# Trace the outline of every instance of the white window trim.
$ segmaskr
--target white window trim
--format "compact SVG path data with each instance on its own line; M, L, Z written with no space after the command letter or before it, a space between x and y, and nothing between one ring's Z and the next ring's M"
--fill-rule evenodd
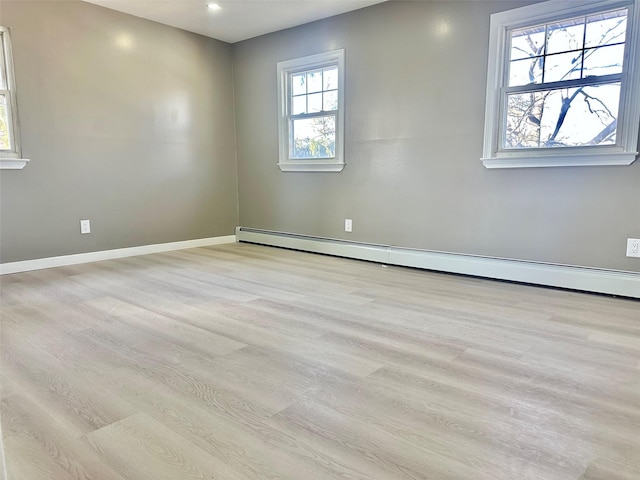
M344 61L345 56L344 49L336 50L277 63L278 86L278 107L279 167L281 171L298 172L339 172L343 170L345 164L344 159L344 92L345 88ZM289 76L293 73L319 68L331 64L338 64L338 107L336 115L336 124L335 157L330 159L316 159L294 160L289 158L289 131L290 127L289 114Z
M4 62L6 70L7 84L9 99L8 105L9 121L9 133L13 147L11 151L0 151L0 169L22 169L30 161L21 157L20 138L18 124L18 119L16 95L16 90L10 34L8 28L0 26L0 31L2 34L1 54L4 58Z
M600 0L596 1L574 0L552 0L545 2L494 14L491 18L486 100L483 156L482 161L486 168L506 168L603 165L630 165L638 155L638 136L640 125L640 96L636 93L640 87L640 0ZM501 90L507 66L506 47L508 41L507 30L538 24L548 23L564 18L594 13L599 11L628 7L627 35L625 57L625 66L622 76L621 96L616 146L566 147L551 149L499 150L499 138L501 123Z

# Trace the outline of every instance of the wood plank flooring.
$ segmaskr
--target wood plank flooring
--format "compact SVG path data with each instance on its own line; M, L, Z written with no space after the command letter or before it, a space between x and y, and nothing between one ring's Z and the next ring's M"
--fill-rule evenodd
M231 244L1 276L1 344L0 397L7 480L202 480L315 479L640 480L640 305L638 301L468 278L245 244Z

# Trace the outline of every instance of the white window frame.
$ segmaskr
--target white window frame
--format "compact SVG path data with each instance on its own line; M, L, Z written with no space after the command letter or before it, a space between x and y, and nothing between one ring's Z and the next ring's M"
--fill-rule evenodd
M11 42L9 31L6 27L0 26L0 69L4 70L7 83L7 90L0 89L0 93L5 94L9 99L7 104L8 114L8 127L11 146L11 150L0 150L0 169L22 169L30 160L21 158L20 137L19 133L17 108L16 91Z
M345 79L344 69L345 57L344 48L327 52L277 63L278 93L278 107L279 167L281 171L334 172L339 172L343 170L345 164L344 159L344 101ZM293 74L316 69L329 67L338 66L338 107L336 112L335 133L335 157L329 158L290 159L291 128L292 123L291 106L290 79Z
M482 163L488 168L546 167L558 166L630 165L638 156L638 136L640 124L640 22L640 0L571 0L551 0L544 2L491 15L485 118L484 142ZM566 147L508 150L500 148L501 129L505 128L502 121L506 95L504 91L509 58L509 32L514 29L555 22L573 17L611 10L617 8L628 8L624 64L621 83L621 94L615 145L606 145L578 147Z

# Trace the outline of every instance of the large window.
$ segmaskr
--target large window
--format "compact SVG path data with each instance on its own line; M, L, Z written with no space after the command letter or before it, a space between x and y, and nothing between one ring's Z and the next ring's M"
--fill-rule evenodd
M278 63L279 143L279 167L284 171L341 171L344 166L343 150L344 140L344 50L334 51Z
M0 26L0 168L7 169L20 169L24 167L28 160L21 158L17 117L17 108L11 46L8 29Z
M602 0L597 1L565 2L551 1L493 15L491 19L491 35L485 127L484 165L491 168L504 167L631 164L637 156L638 128L640 121L640 92L639 0Z

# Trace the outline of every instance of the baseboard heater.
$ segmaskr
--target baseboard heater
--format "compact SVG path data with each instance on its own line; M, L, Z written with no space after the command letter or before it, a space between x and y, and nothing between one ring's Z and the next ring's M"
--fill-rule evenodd
M434 251L365 243L242 227L236 227L236 241L272 246L394 265L518 282L636 298L640 298L640 273L634 272L565 265Z

